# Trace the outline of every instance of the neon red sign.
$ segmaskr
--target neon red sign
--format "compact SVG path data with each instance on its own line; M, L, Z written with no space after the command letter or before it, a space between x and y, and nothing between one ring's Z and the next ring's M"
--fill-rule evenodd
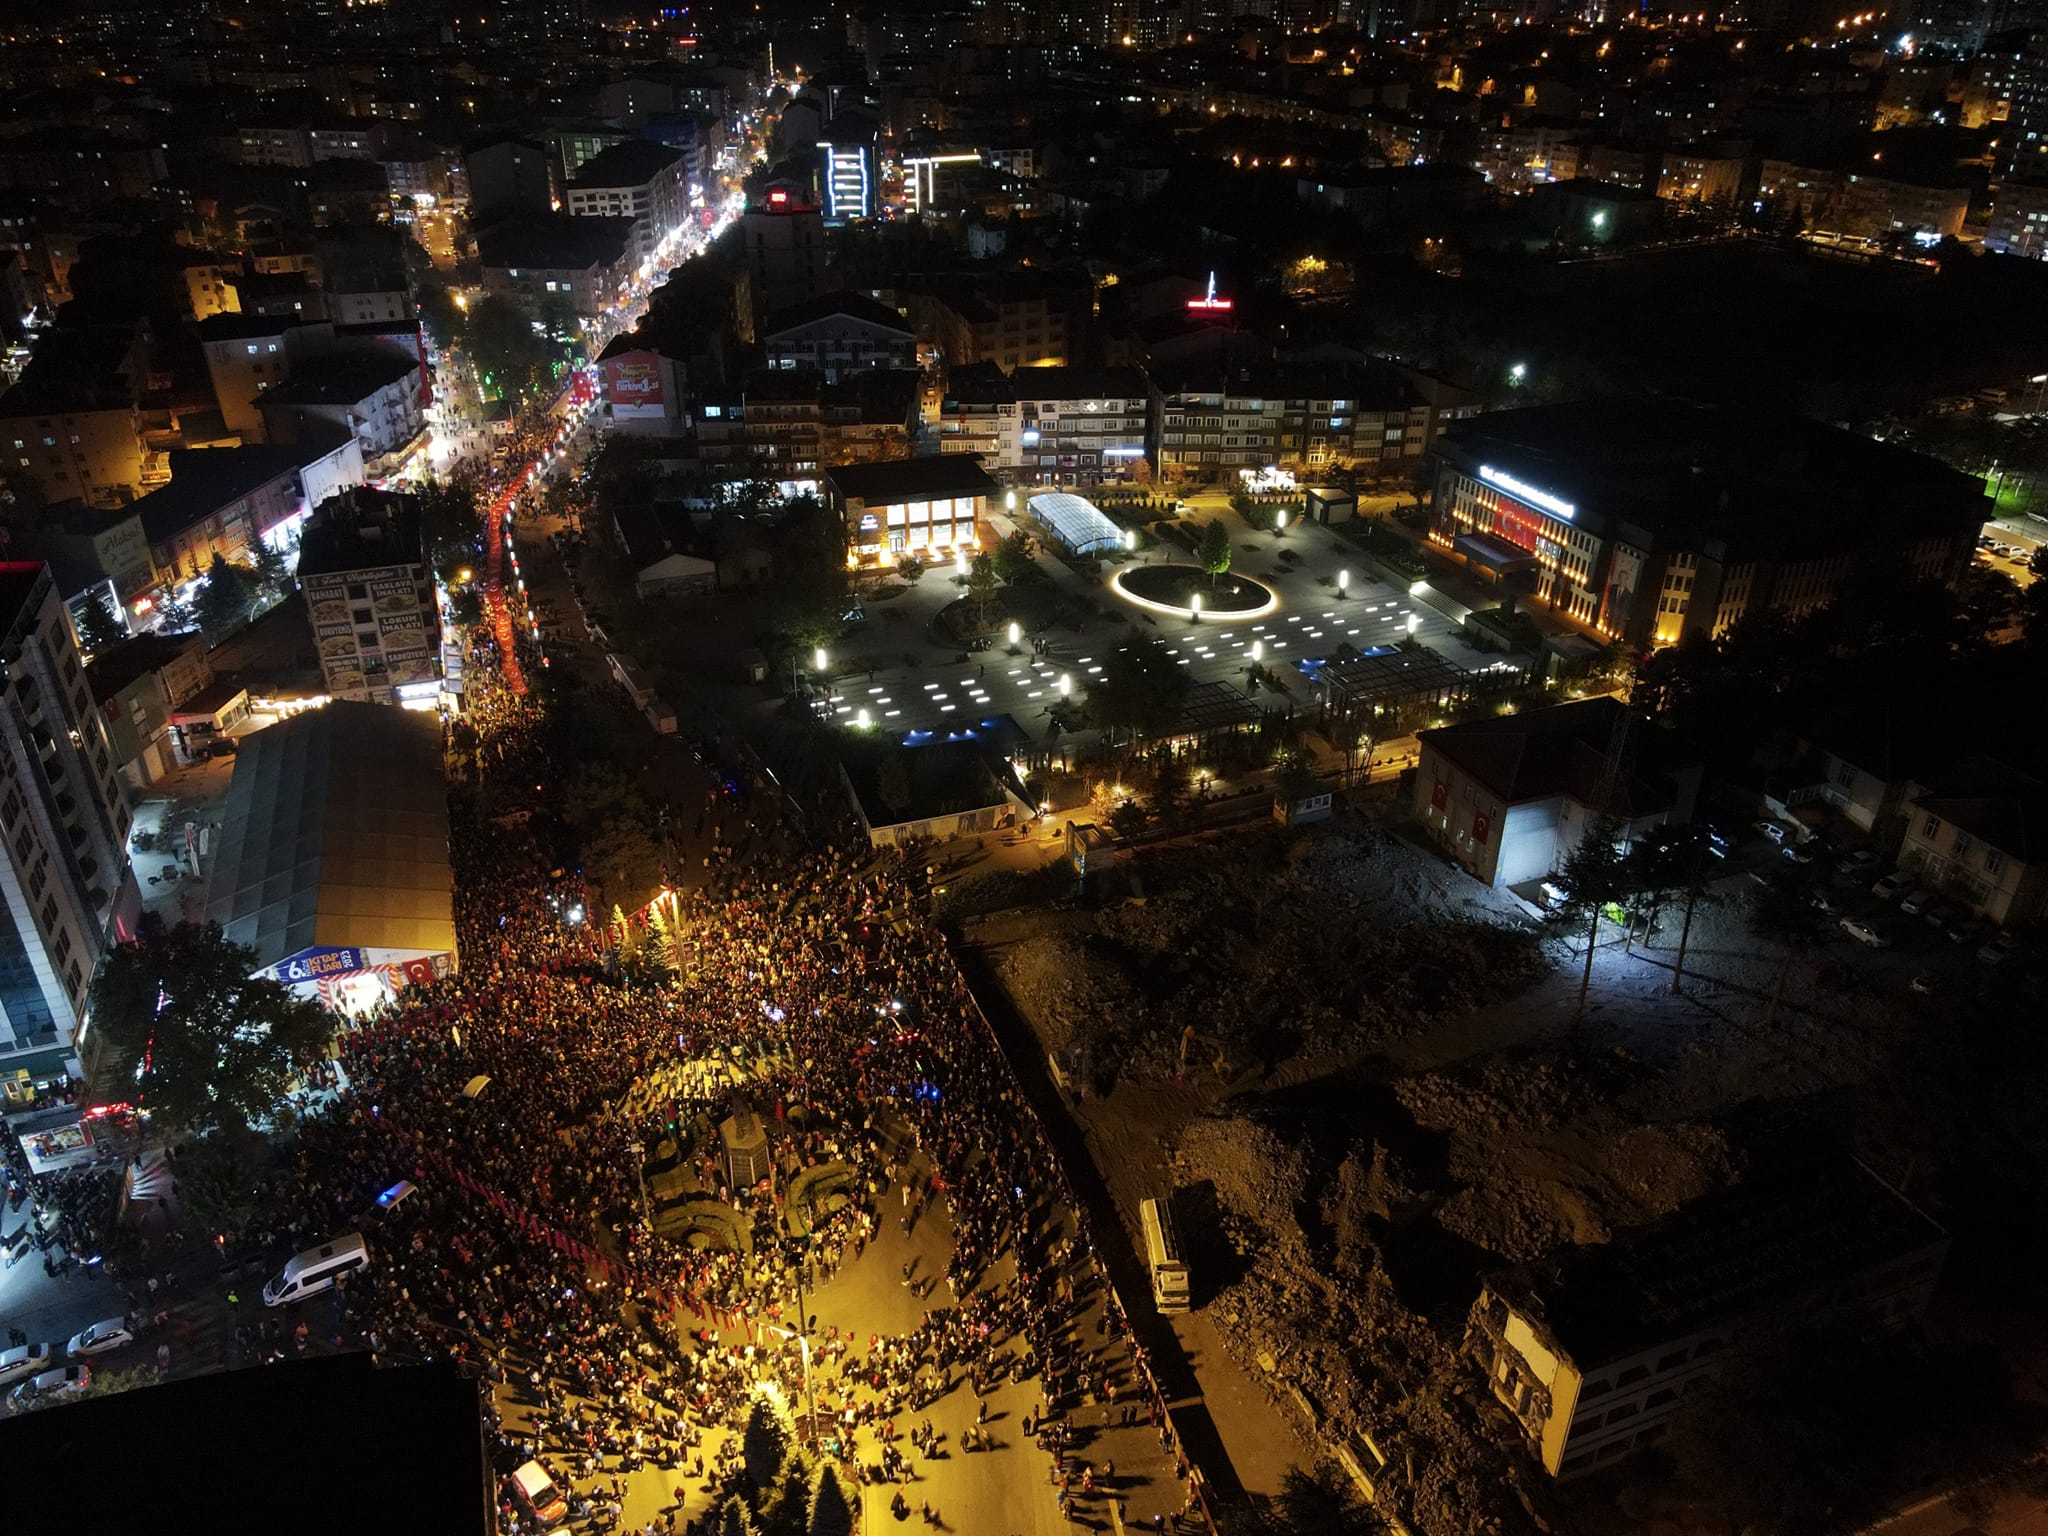
M1186 308L1192 312L1227 312L1233 308L1233 302L1230 298L1218 298L1216 278L1213 270L1209 275L1206 293L1203 298L1187 300Z

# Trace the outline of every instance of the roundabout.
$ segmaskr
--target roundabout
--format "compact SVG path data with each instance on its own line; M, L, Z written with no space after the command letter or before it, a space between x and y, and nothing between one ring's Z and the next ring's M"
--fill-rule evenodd
M1120 569L1110 577L1110 587L1122 598L1143 609L1166 614L1238 621L1262 617L1278 610L1278 596L1264 584L1247 576L1227 574L1212 578L1198 566L1169 564L1136 566Z

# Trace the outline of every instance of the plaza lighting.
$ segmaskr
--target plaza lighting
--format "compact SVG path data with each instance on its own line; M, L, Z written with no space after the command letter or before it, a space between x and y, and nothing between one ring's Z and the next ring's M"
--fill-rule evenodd
M1346 569L1341 569L1337 574L1337 584L1340 595L1348 595L1348 590L1350 579L1350 572Z
M1250 651L1251 659L1255 662L1261 661L1263 654L1263 640L1253 640Z
M1063 673L1059 676L1057 684L1058 691L1062 699L1070 696L1072 684L1071 675Z
M1199 621L1201 610L1201 599L1200 594L1193 594L1190 601L1190 614L1191 620Z
M821 645L814 650L814 669L821 673L825 672L828 666L829 660L827 649Z
M1013 620L1008 624L1007 635L1009 644L1014 647L1019 644L1021 637L1021 627L1018 621Z

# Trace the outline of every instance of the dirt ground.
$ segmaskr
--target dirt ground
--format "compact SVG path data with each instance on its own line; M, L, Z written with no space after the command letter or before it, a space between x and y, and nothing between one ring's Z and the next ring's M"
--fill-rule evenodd
M1144 854L1104 888L1099 903L993 913L964 922L962 935L1082 1094L1073 1112L1133 1238L1139 1201L1170 1190L1194 1269L1196 1312L1175 1322L1212 1405L1238 1481L1253 1494L1275 1487L1286 1458L1303 1463L1360 1431L1403 1470L1397 1512L1429 1536L1574 1525L1461 1350L1466 1318L1481 1276L1566 1244L1598 1243L1740 1178L1788 1103L1854 1088L1918 1022L1908 1007L1871 1008L1815 963L1792 962L1773 1017L1781 956L1746 932L1736 896L1695 916L1683 996L1670 990L1677 914L1647 941L1604 930L1584 1017L1574 1026L1582 956L1513 898L1478 886L1411 839L1392 796L1317 827L1263 830ZM1216 1399L1246 1397L1225 1415Z

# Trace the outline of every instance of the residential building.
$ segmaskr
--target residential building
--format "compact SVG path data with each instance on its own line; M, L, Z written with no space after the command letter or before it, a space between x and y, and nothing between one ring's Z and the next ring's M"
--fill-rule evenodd
M1882 176L1849 172L1832 226L1839 233L1869 237L1902 231L1929 239L1960 237L1970 200L1970 186L1964 181L1914 180L1895 175Z
M681 426L687 381L684 363L656 348L637 344L636 334L616 336L604 349L598 361L602 398L614 428L632 433L659 436L673 435Z
M286 380L294 359L314 355L333 347L333 327L325 321L312 323L264 314L221 314L199 324L198 335L223 422L247 442L263 442L266 428L256 399L265 390Z
M1731 210L1741 193L1746 159L1744 154L1705 146L1667 149L1662 156L1656 193L1668 201L1709 205Z
M416 314L411 288L402 274L391 274L365 287L329 286L326 290L327 318L340 327L415 322Z
M184 289L187 313L193 320L202 322L213 316L237 312L240 303L236 284L241 271L241 262L237 259L194 250L181 250L178 254L178 265Z
M1148 382L1136 368L1083 368L1057 366L1017 370L1008 381L1016 396L1015 414L998 418L1009 428L994 466L1010 483L1035 486L1095 486L1129 479L1146 454L1149 401Z
M916 369L916 336L900 313L861 294L842 289L771 314L763 337L769 367L783 369L814 368L827 384L856 373L876 369Z
M948 279L921 280L876 296L898 304L909 317L920 341L934 350L950 368L976 362L991 363L1007 371L1072 363L1094 302L1092 282L1085 273L1021 271L992 273L970 283Z
M995 364L971 363L949 369L946 388L940 402L936 438L938 451L943 454L972 454L1001 475L1016 467L1004 462L1005 442L1015 441L1017 391L1009 376Z
M131 613L148 612L147 595L159 580L135 503L117 512L97 511L75 500L42 509L25 537L35 556L93 579L111 584L115 598Z
M486 294L512 300L533 316L552 304L565 304L581 319L597 318L622 297L633 275L633 221L626 219L571 218L546 215L513 220L482 232L476 237Z
M1585 402L1490 413L1453 423L1436 443L1437 470L1430 541L1485 580L1517 588L1585 627L1639 645L1668 645L1692 634L1719 636L1746 614L1770 611L1796 617L1830 601L1853 562L1876 555L1895 559L1919 577L1953 584L1968 566L1988 509L1982 482L1908 450L1798 417L1649 397Z
M849 568L890 566L906 552L925 558L950 558L955 550L977 548L989 498L1000 488L976 460L958 454L829 468L823 477L827 507L840 521L846 537Z
M2013 178L2002 182L1997 187L1984 242L1986 249L2003 254L2031 259L2048 259L2048 178L2026 179Z
M0 611L6 622L0 641L0 935L0 1087L11 1099L37 1084L82 1074L75 1052L93 975L101 949L136 907L125 847L130 818L72 633L48 567L39 562L0 562Z
M417 508L410 496L360 487L324 502L307 524L300 546L298 578L311 618L328 693L334 698L432 709L439 692L439 626L432 575L422 551Z
M1847 185L1847 174L1836 167L1804 164L1793 160L1766 157L1762 160L1757 196L1776 220L1784 224L1794 220L1809 228L1834 229Z
M880 176L873 133L842 134L838 141L819 141L824 222L830 226L874 218L879 212Z
M901 459L909 454L918 423L919 376L911 370L879 370L854 375L828 385L814 369L769 369L751 371L737 389L707 391L698 400L694 430L701 457L710 465L752 465L760 474L782 481L816 476L821 463L847 465Z
M1733 1371L1745 1370L1778 1338L1831 1325L1864 1329L1901 1327L1919 1318L1940 1276L1948 1241L1943 1229L1858 1162L1755 1173L1742 1184L1696 1200L1666 1219L1488 1278L1471 1312L1466 1341L1495 1397L1515 1419L1544 1470L1563 1480L1597 1470L1661 1439L1689 1399Z
M351 432L359 443L364 475L372 479L395 476L426 443L426 429L423 408L428 391L422 366L415 360L382 356L319 358L299 367L285 383L267 390L259 401L269 441L293 445L309 438L325 444L329 434L313 428L318 422Z
M689 214L689 186L684 158L677 150L645 140L633 140L608 147L582 164L566 187L566 210L576 218L629 219L632 223L632 260L635 266L651 261L658 245L683 224Z
M1434 840L1475 878L1498 889L1540 880L1563 866L1603 817L1613 819L1617 843L1635 842L1653 827L1690 820L1702 769L1672 760L1659 733L1614 699L1603 697L1478 719L1419 733L1420 753L1412 791L1412 811Z
M282 553L295 545L309 509L307 486L326 492L336 483L361 483L362 472L354 438L345 438L338 444L264 445L171 451L171 482L139 500L132 508L148 541L151 562L163 581L188 582L204 576L216 554L235 564L248 564L259 541Z
M826 249L820 208L806 201L795 183L771 182L758 203L751 205L741 217L740 237L757 313L763 316L818 297L828 290Z
M2048 784L2010 769L1977 763L1956 769L1943 787L1919 795L1906 804L1905 832L1897 865L1949 898L1966 904L1974 914L2006 927L2020 927L2039 918L2048 902Z
M141 791L187 761L171 724L172 710L203 692L214 679L203 638L197 634L179 635L143 634L130 639L96 657L86 671L116 769L131 790Z
M1426 397L1396 370L1386 365L1273 364L1249 369L1215 364L1153 372L1150 394L1147 453L1157 474L1171 481L1234 480L1242 471L1272 466L1318 473L1340 468L1383 468L1420 462L1432 443L1438 415Z
M0 397L0 456L19 476L32 482L50 504L78 498L98 507L119 507L165 476L161 455L152 453L144 442L138 403L151 378L146 330L140 325L57 327L42 334L20 379Z
M463 157L469 191L469 204L473 216L489 220L520 212L549 214L555 201L547 147L536 141L506 137L476 145L465 150Z

